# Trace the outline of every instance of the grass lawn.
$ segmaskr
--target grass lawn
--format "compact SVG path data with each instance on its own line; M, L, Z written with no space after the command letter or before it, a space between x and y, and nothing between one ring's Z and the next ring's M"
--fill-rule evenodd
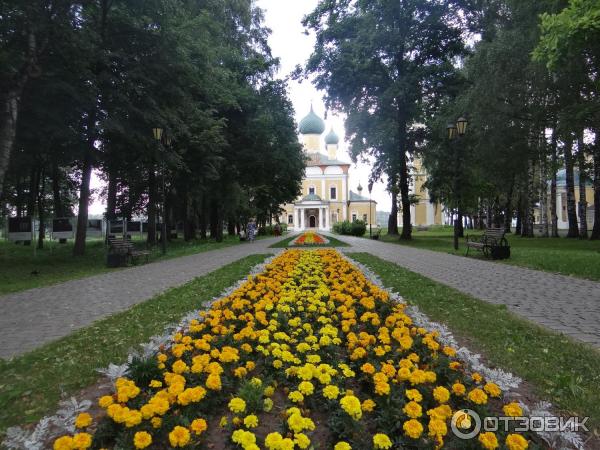
M297 246L290 246L289 244L292 240L296 239L299 235L294 236L290 237L271 245L270 248L308 248L306 249L321 247L345 247L349 246L349 245L334 238L329 235L325 238L329 240L329 243L325 244L317 244Z
M503 263L595 280L600 280L600 241L559 238L524 238L510 234L506 237L511 247L511 257L507 260L502 260ZM453 232L451 227L433 227L428 231L421 231L413 230L413 239L409 241L400 241L398 237L386 235L383 229L380 240L408 246L460 255L466 255L465 239L461 238L459 242L459 249L456 253L453 248ZM469 257L483 258L481 252L470 250ZM465 235L481 235L481 230L465 230Z
M102 240L96 239L87 242L85 256L75 258L72 254L73 242L62 245L54 241L45 241L43 250L36 250L35 255L33 246L17 245L7 241L0 241L0 295L53 284L64 281L115 270L106 267L106 249ZM186 242L182 239L174 240L168 244L167 254L163 256L159 245L151 249L150 261L177 257L221 248L239 243L239 238L226 236L221 244L211 240L199 240ZM145 241L133 240L136 247L145 248Z
M353 253L348 255L362 263L378 274L386 287L394 289L402 295L408 303L416 305L433 320L446 324L458 339L466 339L468 348L483 354L490 364L510 371L532 384L537 395L550 401L564 412L590 417L588 424L600 431L600 352L591 347L540 327L515 315L502 306L495 305L482 301L366 253Z
M124 361L131 347L148 341L151 336L162 333L166 325L178 321L188 312L198 308L248 273L253 266L263 261L267 255L252 255L164 293L123 312L110 316L54 342L9 361L0 360L0 442L4 430L10 426L35 421L54 410L63 392L67 395L74 393L94 383L98 378L97 368L105 367L111 362L118 363Z

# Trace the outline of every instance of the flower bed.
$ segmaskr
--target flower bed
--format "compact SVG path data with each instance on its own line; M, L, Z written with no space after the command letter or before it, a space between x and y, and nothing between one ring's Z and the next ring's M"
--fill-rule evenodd
M328 243L329 241L320 235L311 231L309 231L304 233L297 238L291 241L290 246L298 246L323 245Z
M114 394L98 399L105 413L95 420L84 412L75 423L82 432L61 437L54 442L54 449L115 448L231 448L283 450L309 447L343 450L384 449L401 446L437 449L444 444L461 449L468 442L457 439L450 430L453 415L466 407L486 416L491 411L520 416L521 408L515 401L503 405L501 388L472 372L457 358L455 349L439 343L438 333L414 325L403 304L392 301L388 293L368 280L358 269L333 250L301 251L289 250L272 261L261 274L252 277L233 293L213 304L211 309L172 337L173 341L152 358L132 360L127 376L116 379ZM475 448L527 449L528 438L515 433L485 433L472 443ZM458 424L468 425L467 417Z

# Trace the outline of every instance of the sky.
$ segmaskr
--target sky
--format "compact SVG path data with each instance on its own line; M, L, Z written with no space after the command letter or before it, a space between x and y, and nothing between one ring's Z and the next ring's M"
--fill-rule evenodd
M309 57L313 49L315 39L313 34L306 35L305 30L301 23L303 17L316 7L318 0L256 0L257 6L264 10L265 18L265 25L272 30L269 42L273 55L280 59L280 67L277 78L287 78L298 64L303 65ZM297 123L309 112L311 103L316 113L324 119L325 110L323 99L323 92L319 92L307 79L301 83L289 79L289 95L295 110L295 118ZM345 140L344 117L340 115L335 115L330 112L326 121L327 125L325 135L332 126L340 138L340 146L338 152L338 159L351 162L348 152L348 146ZM368 196L367 188L371 164L360 162L351 166L350 171L350 189L357 193L357 187L360 183L363 188L362 195ZM382 181L373 186L372 199L378 202L377 211L389 211L391 207L391 198ZM105 204L97 199L90 205L90 214L102 214L105 210ZM92 178L92 188L97 189L103 184L95 173Z

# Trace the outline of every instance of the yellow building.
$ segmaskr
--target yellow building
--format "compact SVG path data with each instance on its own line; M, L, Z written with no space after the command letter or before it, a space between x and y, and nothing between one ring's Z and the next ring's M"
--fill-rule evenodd
M557 172L556 202L557 225L558 229L568 229L567 196L566 170L562 169ZM593 186L590 180L586 180L586 196L587 208L586 215L588 231L593 228L594 214L594 193ZM580 198L579 179L579 173L577 169L574 169L574 190L578 220L581 221L579 214L578 203ZM535 221L536 225L541 223L540 209L537 205L534 210ZM550 202L548 202L548 221L550 224L551 218ZM550 200L550 181L548 181L548 200Z
M411 189L411 194L418 198L418 203L411 205L411 221L414 226L422 226L439 225L443 224L442 205L438 203L431 203L428 190L423 186L427 179L427 175L420 159L415 159L413 165L413 171Z
M375 226L376 222L376 202L361 195L362 189L359 184L359 193L352 192L349 188L350 180L349 175L350 163L338 160L339 138L332 128L323 140L322 136L325 130L325 122L316 114L311 106L309 114L299 122L299 130L305 153L309 158L302 183L302 192L298 199L293 203L281 205L285 211L280 218L281 223L287 223L288 229L297 230L302 230L311 228L329 231L335 222L347 220L364 220L369 227L369 219Z

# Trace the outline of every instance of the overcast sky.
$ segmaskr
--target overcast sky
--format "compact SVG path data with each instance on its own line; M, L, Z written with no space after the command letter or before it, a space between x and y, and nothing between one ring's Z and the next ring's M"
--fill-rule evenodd
M312 11L318 5L318 0L256 0L256 4L265 11L265 23L272 31L269 42L274 56L280 58L281 65L278 77L283 78L287 77L298 64L303 65L311 54L314 43L314 36L305 34L301 21L304 16ZM317 114L324 118L323 93L316 90L310 82L306 81L300 83L289 80L289 92L296 114L297 123L309 112L311 101ZM350 168L350 189L356 192L359 182L363 187L363 195L368 196L367 186L370 169L370 164L358 163ZM333 115L328 113L326 133L332 125L340 138L340 150L337 158L350 162L345 140L344 117ZM378 202L377 210L382 211L389 211L391 199L385 188L384 184L380 182L373 186L372 198ZM101 214L105 212L105 203L95 200L90 208L90 214ZM92 181L92 188L98 188L102 184L95 174Z

